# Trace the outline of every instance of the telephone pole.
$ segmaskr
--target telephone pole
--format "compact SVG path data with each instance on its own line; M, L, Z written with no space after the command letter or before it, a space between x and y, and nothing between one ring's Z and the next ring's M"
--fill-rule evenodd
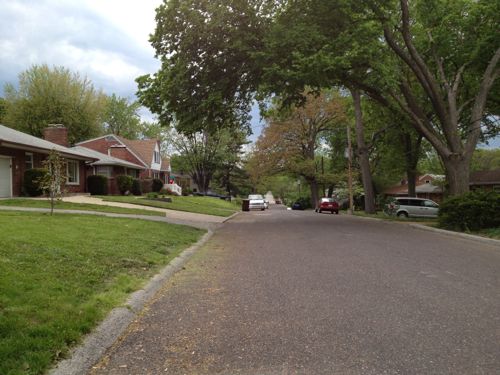
M349 201L349 207L348 212L351 216L353 213L353 198L352 177L352 147L351 143L350 126L348 121L347 126L347 141L348 145L347 149L348 155L348 179Z

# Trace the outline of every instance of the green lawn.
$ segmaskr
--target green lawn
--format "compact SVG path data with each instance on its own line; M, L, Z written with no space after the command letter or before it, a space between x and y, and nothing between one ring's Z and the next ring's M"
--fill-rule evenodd
M168 209L182 211L227 217L240 210L241 206L235 202L230 202L220 199L211 197L191 196L175 196L171 197L172 203L149 200L144 197L122 196L99 196L105 201L122 202Z
M155 216L165 216L165 214L161 212L150 211L141 209L135 209L89 204L84 204L58 201L55 206L56 209L66 209L90 211L94 211L124 214L133 214ZM16 198L14 199L0 200L0 205L3 206L27 207L38 208L50 208L50 202L47 200L40 200Z
M69 347L79 342L83 334L88 333L114 307L123 303L131 292L138 289L181 251L199 239L204 231L188 227L140 220L81 215L50 215L43 213L35 213L0 211L0 375L25 374L42 374L57 360L67 353Z

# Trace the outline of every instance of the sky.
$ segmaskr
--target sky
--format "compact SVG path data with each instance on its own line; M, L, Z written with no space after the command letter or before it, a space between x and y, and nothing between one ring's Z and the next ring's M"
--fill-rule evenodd
M148 40L155 27L155 9L163 2L159 0L4 0L0 0L0 97L6 83L17 84L19 73L36 64L47 64L51 66L63 66L90 79L96 88L102 89L108 95L113 93L134 100L137 87L134 79L141 75L157 72L161 64L154 57L154 51ZM260 132L261 126L257 106L252 111L253 140ZM143 108L141 115L144 120L153 120L153 115Z

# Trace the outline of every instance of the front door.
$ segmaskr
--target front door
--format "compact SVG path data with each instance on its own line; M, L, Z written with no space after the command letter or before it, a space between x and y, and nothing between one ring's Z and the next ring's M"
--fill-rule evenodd
M11 158L0 157L0 198L11 197L12 193L12 183L11 162Z

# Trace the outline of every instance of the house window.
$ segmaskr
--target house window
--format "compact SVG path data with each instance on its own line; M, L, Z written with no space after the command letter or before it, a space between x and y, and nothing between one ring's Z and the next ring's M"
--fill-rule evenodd
M77 161L68 160L67 163L67 183L73 185L78 185L79 183L79 162Z
M159 179L159 173L155 172L153 174L153 178L158 179Z
M112 176L112 167L108 166L96 166L96 170L95 174L104 176L108 178L111 178Z
M139 171L135 169L127 169L127 175L128 175L134 178L138 178L138 173Z
M25 166L26 170L34 168L33 155L32 153L25 153Z
M154 151L154 163L159 164L161 163L160 153L158 151Z

